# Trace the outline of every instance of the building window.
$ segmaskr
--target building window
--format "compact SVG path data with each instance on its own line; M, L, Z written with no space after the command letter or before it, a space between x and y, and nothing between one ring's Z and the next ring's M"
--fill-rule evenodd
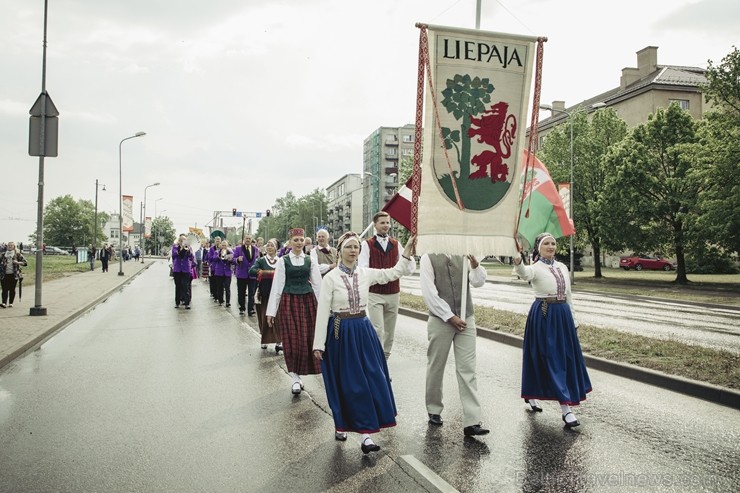
M340 196L344 195L345 193L345 184L343 183L338 186L338 190L337 195Z
M412 135L403 135L402 138L404 143L413 143L414 141L414 136Z
M679 105L679 107L683 110L689 110L689 100L673 99L669 99L669 105L674 103Z

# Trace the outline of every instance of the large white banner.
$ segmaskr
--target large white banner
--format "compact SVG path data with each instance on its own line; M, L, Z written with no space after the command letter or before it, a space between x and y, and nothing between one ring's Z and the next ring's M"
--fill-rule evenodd
M432 90L425 86L424 146L417 220L418 253L473 254L480 257L487 255L516 255L515 235L519 204L520 172L525 136L527 112L538 38L438 26L427 26Z
M152 219L151 217L146 217L145 220L145 238L149 238L151 237Z
M122 195L122 228L124 232L133 232L133 196L126 195Z

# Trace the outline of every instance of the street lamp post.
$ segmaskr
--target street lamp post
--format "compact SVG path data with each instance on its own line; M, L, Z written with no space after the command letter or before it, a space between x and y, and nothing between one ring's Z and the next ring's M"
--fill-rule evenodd
M118 275L123 276L123 258L122 227L122 145L124 141L146 135L146 132L138 132L132 136L127 137L121 140L119 144L119 271Z
M604 107L607 105L601 101L585 108L580 108L572 113L564 109L553 108L552 105L542 104L538 108L552 112L553 113L558 112L567 115L569 122L570 146L569 194L569 210L571 220L575 229L573 202L574 192L574 146L573 119L572 117L580 112ZM569 241L570 258L569 267L571 284L575 284L574 273L574 241L575 232L569 236Z
M92 256L93 254L92 264L94 267L94 257L97 250L97 238L98 216L98 194L99 186L98 179L96 179L95 203L94 222L94 228L93 239L92 243L93 247ZM105 184L102 184L103 191L106 191Z
M151 187L161 185L158 181L157 183L152 184L145 187L144 196L143 207L142 220L140 224L140 228L141 234L140 233L141 243L141 249L142 263L144 263L145 245L145 228L144 223L146 219L146 199L147 189Z

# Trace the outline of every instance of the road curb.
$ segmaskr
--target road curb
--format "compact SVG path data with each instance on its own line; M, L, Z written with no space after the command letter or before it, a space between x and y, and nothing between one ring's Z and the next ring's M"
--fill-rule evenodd
M599 357L583 354L589 368L613 374L619 376L705 400L740 410L740 392L735 390L722 387L707 383L676 376L626 363L612 361ZM522 349L523 341L522 337L482 327L477 327L478 336ZM421 320L427 320L428 314L401 307L398 312L404 315Z
M106 299L113 293L120 289L140 274L149 268L153 263L151 262L130 276L123 278L122 282L102 294L91 302L83 306L79 309L21 346L15 349L0 359L0 370L13 361L27 352L37 347L51 337L57 332L65 327L83 315L92 308Z

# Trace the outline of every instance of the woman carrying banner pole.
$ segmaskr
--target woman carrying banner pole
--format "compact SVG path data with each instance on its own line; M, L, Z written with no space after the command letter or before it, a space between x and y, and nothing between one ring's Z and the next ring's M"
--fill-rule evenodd
M567 429L581 425L570 407L580 403L592 389L577 334L578 323L574 320L570 280L567 267L555 259L556 239L549 233L541 233L535 240L532 253L532 266L523 266L521 257L514 258L515 270L521 279L531 282L536 298L530 309L526 323L523 347L523 362L521 395L534 411L541 412L542 408L537 400L557 400L560 404L563 420Z
M372 324L366 315L370 286L394 281L415 270L415 236L409 240L403 253L394 267L384 269L360 268L357 262L361 248L359 237L353 232L348 232L340 237L338 245L340 260L338 267L328 272L324 278L319 299L313 348L315 357L320 360L328 401L331 408L336 430L335 435L336 440L345 440L348 431L362 434L361 450L365 454L381 449L369 436L383 428L395 426L396 407L383 348Z
M303 228L294 228L289 231L289 243L291 250L280 258L276 265L272 287L266 312L266 319L269 327L273 327L276 322L280 329L286 366L292 378L291 391L294 395L300 394L304 387L300 375L321 374L320 363L313 357L312 346L314 338L317 302L321 281L321 276L317 262L311 262L310 256L303 252L305 234Z

